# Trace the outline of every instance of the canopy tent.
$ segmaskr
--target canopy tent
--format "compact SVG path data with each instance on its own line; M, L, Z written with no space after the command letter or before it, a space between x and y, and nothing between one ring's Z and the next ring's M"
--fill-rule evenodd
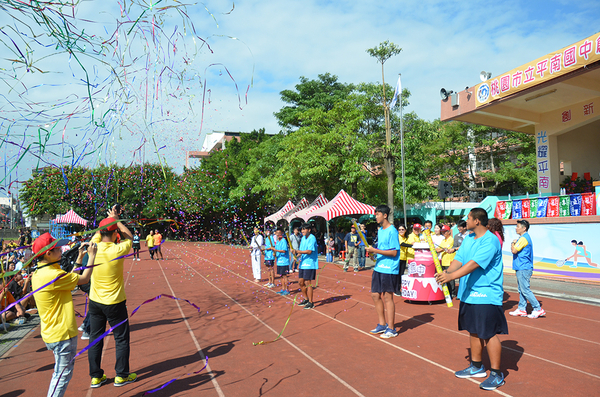
M306 214L310 212L320 208L324 205L328 203L328 201L325 196L321 193L317 198L304 209L296 212L288 216L286 216L286 220L290 221L295 218L299 218L306 221L312 216L306 216Z
M291 210L295 206L292 202L288 200L288 201L280 210L273 214L265 218L264 219L264 224L265 224L270 221L274 222L275 223L280 219L282 218L284 214Z
M295 207L283 214L282 219L289 221L290 217L294 214L308 207L309 206L309 202L306 198L302 198L302 199Z
M327 221L337 217L356 214L375 214L375 207L373 206L362 203L356 200L349 195L342 189L330 202L306 214L307 219L316 216L323 217Z
M77 224L87 226L88 221L84 219L77 214L71 209L65 214L61 216L57 216L56 221L56 223Z

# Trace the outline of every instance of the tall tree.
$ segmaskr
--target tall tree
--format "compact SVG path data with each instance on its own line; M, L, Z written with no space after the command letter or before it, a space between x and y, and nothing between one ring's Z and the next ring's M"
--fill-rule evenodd
M459 122L442 123L437 121L437 138L427 147L432 159L431 172L451 182L457 195L461 195L477 201L478 195L520 194L536 191L535 148L535 136L517 132Z
M384 42L380 43L378 47L374 47L366 50L369 55L377 59L377 61L381 63L382 73L383 105L385 119L386 135L386 144L384 148L385 152L384 162L386 173L388 180L387 188L388 192L388 206L391 208L390 221L393 222L394 204L394 182L395 176L392 151L391 148L391 129L389 113L390 110L386 99L384 69L384 65L387 60L393 56L398 55L403 49L392 43L387 40Z

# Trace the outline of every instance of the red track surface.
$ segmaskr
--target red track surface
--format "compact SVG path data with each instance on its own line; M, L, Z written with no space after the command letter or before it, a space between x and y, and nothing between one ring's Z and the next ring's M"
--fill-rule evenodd
M140 262L127 260L126 288L130 311L149 298L165 293L190 300L202 309L201 314L185 303L164 298L144 306L131 319L131 368L139 377L135 383L116 389L111 383L90 390L86 353L78 359L66 396L138 396L175 378L184 376L152 396L319 396L442 395L470 396L486 393L515 396L593 396L600 388L600 312L596 307L545 298L540 299L548 317L535 320L507 316L510 334L500 336L503 346L502 367L507 384L492 393L480 390L476 381L455 378L453 372L468 366L468 334L457 330L458 301L453 309L444 304L408 303L396 297L396 327L400 334L397 338L385 340L369 334L377 319L369 292L371 272L345 273L331 263L320 273L314 311L295 307L282 339L270 344L253 347L253 342L273 340L282 329L291 309L292 300L253 282L248 251L223 245L170 242L163 247L166 261L150 261L147 257ZM0 364L0 392L2 396L45 396L53 368L53 354L46 350L38 329L5 355ZM111 381L114 376L114 342L109 335L105 344L103 367ZM504 311L513 310L518 302L518 294L505 294ZM74 296L78 311L83 312L84 296L80 293ZM205 355L209 357L208 368L199 374L183 376L203 368ZM484 354L484 364L489 369L489 362ZM80 340L78 348L82 349L86 343ZM293 287L297 287L295 274Z

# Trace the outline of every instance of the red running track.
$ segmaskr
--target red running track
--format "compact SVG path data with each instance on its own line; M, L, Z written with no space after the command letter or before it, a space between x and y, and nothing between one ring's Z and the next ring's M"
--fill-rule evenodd
M315 291L315 310L306 310L296 306L282 338L271 344L253 346L253 342L273 340L281 330L290 312L293 296L281 297L271 290L253 282L248 250L224 245L170 242L164 245L165 261L126 261L126 288L130 311L145 300L160 294L168 294L191 300L202 309L201 314L185 303L164 299L143 306L131 320L131 369L140 376L135 383L117 389L109 382L98 389L90 389L86 353L77 362L66 396L138 396L175 378L182 377L151 396L351 396L410 395L452 395L469 396L484 393L507 396L593 396L600 387L600 313L597 307L546 298L539 299L548 313L546 318L535 319L508 317L509 335L500 335L503 346L502 367L507 384L493 392L480 391L477 380L457 379L452 372L468 366L468 334L457 330L458 301L453 309L441 304L408 303L396 297L396 327L400 334L397 338L385 340L369 334L377 319L369 292L371 272L345 273L330 263L320 272L319 287ZM45 396L53 368L53 355L45 347L37 329L3 357L0 366L0 396ZM109 335L105 344L103 367L112 382L114 375L114 343ZM504 307L506 313L516 307L519 295L506 293ZM83 312L84 296L80 292L74 296L78 311ZM201 370L205 355L209 357L207 370L195 375L180 376ZM484 365L489 368L489 362L484 355ZM80 339L79 350L86 345ZM297 287L295 274L293 287Z

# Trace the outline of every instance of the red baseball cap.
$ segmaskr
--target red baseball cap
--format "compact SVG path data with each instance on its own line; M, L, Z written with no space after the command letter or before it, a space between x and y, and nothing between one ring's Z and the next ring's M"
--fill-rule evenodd
M421 229L422 227L419 223L415 223L413 226L413 229Z
M45 233L36 238L33 244L32 249L36 257L42 256L47 252L57 247L68 245L71 241L69 239L65 239L57 240L52 237L50 233ZM48 247L45 249L43 248Z
M441 230L444 232L449 231L452 229L448 226L450 225L443 225Z
M99 227L102 228L107 225L108 225L113 222L117 221L118 220L111 217L107 218L106 218L100 222ZM116 223L113 224L105 228L108 231L113 231L118 229L118 227Z

